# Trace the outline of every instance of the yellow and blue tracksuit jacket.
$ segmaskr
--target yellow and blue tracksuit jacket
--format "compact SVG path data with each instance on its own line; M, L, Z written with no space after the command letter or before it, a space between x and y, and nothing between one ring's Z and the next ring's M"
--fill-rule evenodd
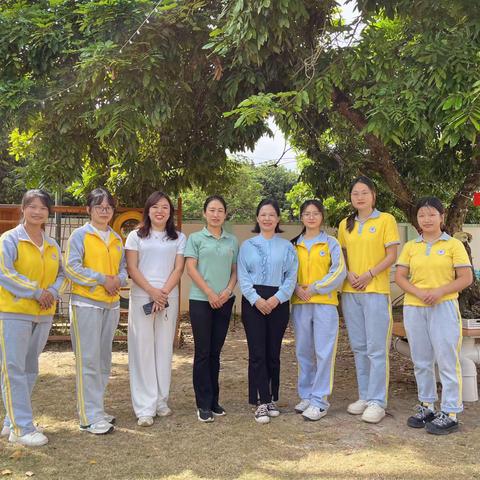
M303 302L295 293L292 298L292 304L298 304L313 303L338 305L338 300L337 291L340 290L347 273L344 259L341 247L338 241L334 237L327 235L323 230L319 235L309 251L305 244L302 236L296 241L295 246L297 252L299 264L297 280L297 285L309 285L315 293L312 296L309 302Z
M113 308L118 306L120 295L110 296L103 286L107 275L119 276L122 287L127 284L127 274L125 256L122 240L119 235L110 228L110 236L107 244L101 237L93 226L88 223L73 231L68 241L65 256L65 274L73 282L71 299L87 303L104 308Z
M57 243L48 236L44 235L44 248L43 252L31 241L23 225L22 224L4 233L0 238L0 320L15 319L39 322L45 322L50 321L55 312L56 302L50 309L41 309L38 301L44 289L50 291L56 300L67 284L64 274L61 261L61 250Z

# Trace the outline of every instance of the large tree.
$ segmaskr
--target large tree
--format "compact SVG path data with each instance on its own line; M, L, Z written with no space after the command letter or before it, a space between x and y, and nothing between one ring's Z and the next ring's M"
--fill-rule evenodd
M424 193L439 194L449 205L447 225L452 233L461 229L474 191L480 187L480 85L478 81L480 36L479 14L471 9L467 1L393 1L359 1L363 31L359 37L354 30L358 26L346 27L335 16L334 3L299 0L245 2L236 0L229 3L222 17L221 33L216 37L214 52L225 57L224 78L228 79L229 69L244 65L245 72L255 67L264 88L259 88L257 94L242 102L235 111L238 127L254 124L272 113L294 144L306 150L322 174L319 189L336 189L339 193L351 177L360 172L377 178L385 185L392 204L414 223L413 207L416 199Z
M251 148L266 129L259 124L240 131L233 130L234 121L223 117L223 112L234 107L244 96L257 91L255 77L236 76L233 69L228 83L218 83L222 70L217 58L203 48L214 28L213 19L220 15L223 4L214 0L164 0L139 31L135 33L157 2L149 0L37 0L32 2L10 0L0 3L0 115L2 119L0 134L3 140L10 139L11 153L27 161L26 177L30 184L62 189L76 181L76 192L81 193L82 184L106 183L126 201L139 203L153 188L163 188L173 193L193 184L206 186L225 173L226 149L233 151Z

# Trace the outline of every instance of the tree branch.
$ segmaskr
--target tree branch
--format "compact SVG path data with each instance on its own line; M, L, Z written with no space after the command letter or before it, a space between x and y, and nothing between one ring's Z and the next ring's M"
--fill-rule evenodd
M394 163L390 153L387 147L379 138L369 133L364 136L366 142L370 149L371 160L366 165L372 173L380 174L387 184L395 197L395 205L404 212L411 223L416 225L416 220L414 212L415 195L404 181ZM346 119L360 132L367 126L368 121L363 113L354 108L348 96L338 88L334 88L332 95L333 108Z

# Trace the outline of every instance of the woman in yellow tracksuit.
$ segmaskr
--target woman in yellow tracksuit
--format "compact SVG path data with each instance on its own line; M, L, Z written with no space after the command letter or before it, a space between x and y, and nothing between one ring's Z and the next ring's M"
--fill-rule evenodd
M114 431L115 418L104 411L104 396L111 369L111 357L113 337L119 321L119 288L127 283L126 264L122 240L108 225L112 218L115 206L114 200L110 193L98 187L90 193L87 199L87 208L91 221L73 232L68 241L65 257L65 273L73 283L70 309L72 342L76 360L77 390L77 405L80 422L80 429L95 434L105 434Z
M41 446L48 442L47 437L34 426L31 403L31 395L38 373L38 358L46 343L56 306L56 300L63 286L64 277L61 265L61 253L58 244L44 233L43 226L51 212L52 201L48 194L40 190L30 190L23 196L22 205L23 222L15 228L4 233L0 239L0 357L3 401L7 413L1 433L2 436L8 436L10 442L30 446Z
M297 285L292 301L292 317L295 329L296 351L299 367L298 390L301 401L295 406L295 411L302 414L305 420L316 421L326 415L329 406L328 399L333 387L333 377L339 324L337 291L341 286L346 276L346 269L341 247L336 239L326 234L322 229L324 211L322 203L317 200L306 200L300 208L301 219L304 226L301 234L292 240L297 252L299 264Z

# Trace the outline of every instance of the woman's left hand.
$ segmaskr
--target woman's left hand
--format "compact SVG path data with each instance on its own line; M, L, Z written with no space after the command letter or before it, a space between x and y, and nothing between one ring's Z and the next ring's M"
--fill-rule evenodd
M40 305L41 309L45 309L44 310L48 309L54 304L55 300L54 296L53 295L50 291L44 289L39 299L38 298L38 302Z
M373 278L369 271L367 271L356 278L352 283L353 288L357 290L365 290L365 289L370 282L371 282Z
M424 299L424 302L429 305L433 305L437 303L443 296L443 292L441 288L436 288L428 291Z
M266 300L267 303L271 309L272 310L276 308L280 303L280 302L276 296L272 296Z
M219 297L219 301L220 301L222 306L228 301L231 295L231 291L226 289L225 289L220 293Z
M306 285L298 285L295 290L296 295L300 298L301 301L308 302L309 301L312 295L310 286Z

